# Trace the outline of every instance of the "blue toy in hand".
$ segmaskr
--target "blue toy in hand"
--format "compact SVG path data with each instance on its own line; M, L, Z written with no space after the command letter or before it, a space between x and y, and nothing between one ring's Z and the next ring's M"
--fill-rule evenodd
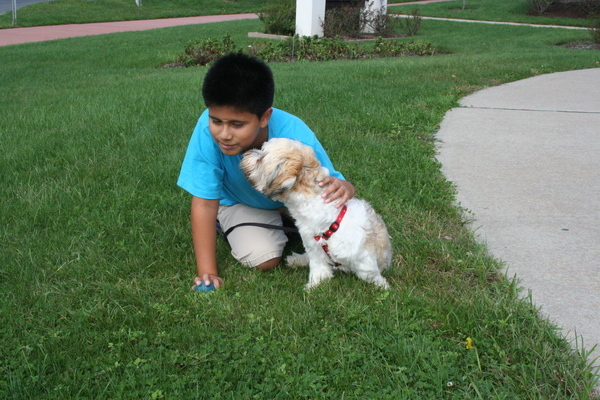
M203 280L201 284L202 285L197 285L194 290L197 291L206 292L215 290L215 287L213 283L212 282L207 286Z

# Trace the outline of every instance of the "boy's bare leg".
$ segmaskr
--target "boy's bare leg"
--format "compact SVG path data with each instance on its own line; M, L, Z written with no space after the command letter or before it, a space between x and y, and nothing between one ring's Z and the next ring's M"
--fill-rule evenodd
M273 269L278 265L281 260L281 257L279 257L268 260L261 264L254 267L258 270L264 271L268 271Z

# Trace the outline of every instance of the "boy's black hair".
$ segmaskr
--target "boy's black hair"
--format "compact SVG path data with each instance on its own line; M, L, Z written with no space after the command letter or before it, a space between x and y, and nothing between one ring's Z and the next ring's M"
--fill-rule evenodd
M231 53L218 59L209 69L204 79L202 90L202 95L206 106L230 106L239 111L252 113L261 118L264 112L272 106L275 91L273 75L270 68L260 59L240 53Z

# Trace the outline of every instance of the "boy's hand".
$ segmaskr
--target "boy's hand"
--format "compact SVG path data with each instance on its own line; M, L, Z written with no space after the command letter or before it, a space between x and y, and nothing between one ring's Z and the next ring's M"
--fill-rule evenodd
M352 184L347 181L330 176L329 176L319 182L319 186L322 187L329 185L322 194L322 198L325 199L326 204L339 199L341 199L335 204L336 208L342 207L345 203L355 195L355 189Z
M204 280L205 285L208 286L212 283L214 284L215 288L215 289L219 289L221 286L223 281L222 278L221 278L216 275L208 274L204 274L200 277L196 277L194 281L194 285L191 290L195 290L195 286L201 286L201 285Z

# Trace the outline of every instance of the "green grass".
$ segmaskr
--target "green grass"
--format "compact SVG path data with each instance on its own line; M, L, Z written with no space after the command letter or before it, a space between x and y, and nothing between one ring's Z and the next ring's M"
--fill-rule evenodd
M137 7L134 0L53 0L49 2L34 4L18 9L17 14L18 27L130 20L164 18L241 13L254 13L262 10L266 0L241 0L235 1L213 0L143 0L143 7ZM404 13L409 14L415 9L420 9L421 15L465 19L476 19L494 21L508 21L539 24L548 24L582 26L589 26L590 22L585 20L527 16L527 6L525 0L467 0L467 10L462 10L462 0L455 0L423 5L409 5L389 7L390 13ZM0 28L12 28L12 11L0 16Z
M582 26L590 26L590 21L570 18L560 18L536 16L527 16L528 7L525 0L467 0L467 6L465 10L462 10L463 0L453 0L436 3L417 5L406 5L389 7L389 13L409 14L416 9L420 10L420 15L425 16L462 19L493 21L508 21L522 23L549 25Z
M52 1L28 5L17 10L17 26L21 27L115 21L181 17L260 12L266 0L239 0L235 1L215 0L142 0L142 6L138 8L134 0L52 0ZM12 28L12 13L10 11L0 16L0 28Z
M276 106L300 116L315 130L336 166L385 219L394 242L394 267L385 274L393 289L386 293L343 273L310 293L302 291L309 272L281 267L268 274L244 268L231 257L225 241L218 242L218 257L225 288L207 295L189 291L195 271L188 219L190 196L174 185L189 137L202 109L200 86L206 68L157 69L175 58L191 39L229 34L242 44L248 31L259 30L259 21L240 21L0 47L0 322L0 397L9 399L124 398L304 399L588 399L593 379L585 357L574 351L553 325L540 318L535 307L517 296L519 285L497 273L499 266L464 226L460 211L452 204L454 191L435 161L435 133L446 111L474 90L543 73L600 66L599 53L555 47L555 43L584 38L588 32L424 21L419 37L454 53L440 56L311 63L272 64L277 85ZM472 349L464 348L467 336L475 341Z

